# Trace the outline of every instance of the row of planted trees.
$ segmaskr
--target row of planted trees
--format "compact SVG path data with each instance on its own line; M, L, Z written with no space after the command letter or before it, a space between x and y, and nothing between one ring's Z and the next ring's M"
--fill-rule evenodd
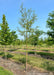
M43 30L39 30L37 26L34 30L34 28L32 28L32 26L37 19L37 17L34 11L31 9L25 10L27 9L22 7L24 6L22 4L20 9L21 17L19 23L20 25L23 29L20 30L18 27L18 31L20 32L20 35L24 36L24 40L26 45L26 50L27 48L27 44L29 43L33 45L37 45L40 35L42 35L44 32L44 34L48 34L49 36L49 41L53 41L51 42L54 43L54 12L50 13L49 16L48 20L47 21L47 25L50 29L47 33L42 31ZM3 15L2 22L0 25L1 29L0 27L0 43L1 45L5 45L6 48L6 45L16 44L16 40L18 40L19 43L18 36L16 35L16 31L10 31L9 26L8 28L8 23L7 23L5 15ZM26 54L26 62L27 60L27 52ZM18 44L18 43L17 42L17 44ZM27 63L26 64L27 66ZM27 70L27 67L26 68Z
M26 39L27 41L27 43L32 45L36 45L39 43L37 42L41 43L39 41L43 40L41 41L45 42L44 41L47 43L48 41L49 42L48 45L49 43L53 44L54 40L54 12L50 13L49 16L48 20L47 21L47 25L50 30L49 30L46 32L45 32L41 30L40 31L37 25L36 28L32 28L32 26L37 19L37 17L35 13L35 12L30 9L27 10L24 8L22 6L20 10L21 16L19 23L20 25L23 29L22 31L22 29L20 30L18 26L18 30L20 33L20 35L24 36L24 40L23 41L19 39L18 38L18 34L17 36L16 31L11 31L8 26L8 23L7 23L5 15L3 15L2 22L0 25L0 44L3 45L8 45L13 44L20 45L22 43L26 44L25 43ZM45 34L49 35L48 38L44 39L44 40L38 38L43 34ZM47 41L47 42L46 42L46 41Z

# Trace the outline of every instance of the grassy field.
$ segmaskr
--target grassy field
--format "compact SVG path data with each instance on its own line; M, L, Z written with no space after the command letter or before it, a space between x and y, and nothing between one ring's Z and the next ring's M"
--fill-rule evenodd
M13 73L9 71L4 69L5 68L0 67L0 75L13 75Z
M38 45L34 47L35 46L28 45L27 48L29 50L42 50L45 51L43 50L49 51L47 50L51 51L54 51L54 45L51 46L43 45L42 46ZM6 48L6 50L10 49L9 50L15 49L13 50L18 49L24 49L25 51L26 46L24 45L19 45L15 46L11 45L12 46L7 45ZM2 50L6 47L5 46L1 46L0 44L0 50Z
M25 55L26 57L26 51L28 55L27 56L27 63L33 67L36 67L41 68L48 71L54 71L54 52L53 54L54 50L54 46L50 47L49 48L44 46L45 47L39 47L41 46L33 47L35 46L31 47L33 46L28 46L27 49L27 51L25 47L26 46L7 46L5 49L4 47L2 48L1 46L0 51L0 57L1 55L4 59L6 53L8 60L9 59L14 60L14 62L16 62L20 64L24 64L24 69L25 67L26 59ZM50 52L51 50L51 54ZM43 48L43 49L42 50L42 48ZM5 51L6 49L6 52ZM41 53L41 51L42 51L42 52ZM46 52L43 52L44 51ZM46 57L46 58L45 59L45 57Z

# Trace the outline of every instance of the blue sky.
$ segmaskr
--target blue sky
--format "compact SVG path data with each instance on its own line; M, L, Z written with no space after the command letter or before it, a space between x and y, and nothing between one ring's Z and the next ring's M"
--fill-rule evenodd
M20 26L18 23L20 15L20 12L19 11L21 3L23 2L25 8L30 9L28 8L32 8L33 11L34 9L37 15L37 19L38 18L36 22L34 23L33 27L36 27L37 25L40 26L40 29L46 31L47 31L46 25L46 21L48 17L48 13L52 12L54 9L54 0L0 0L0 24L2 21L2 15L5 14L6 16L6 18L8 22L9 26L11 30L17 30L17 27L21 27ZM22 36L21 38L23 38ZM20 39L20 36L19 37Z

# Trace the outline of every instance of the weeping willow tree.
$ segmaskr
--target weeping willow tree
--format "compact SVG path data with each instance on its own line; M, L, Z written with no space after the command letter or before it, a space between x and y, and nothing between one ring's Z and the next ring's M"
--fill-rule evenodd
M22 28L20 29L18 29L21 35L23 35L26 40L26 51L27 49L27 43L28 37L30 34L32 26L37 18L35 17L37 17L34 11L32 11L32 9L25 10L27 9L23 7L23 6L22 4L20 10L21 16L19 22L19 23ZM27 69L27 51L26 53L26 71Z

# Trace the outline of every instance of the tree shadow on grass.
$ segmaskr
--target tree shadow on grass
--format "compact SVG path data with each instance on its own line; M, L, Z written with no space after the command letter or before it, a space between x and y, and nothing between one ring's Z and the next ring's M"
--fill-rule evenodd
M16 51L18 49L9 49L11 50L7 50L10 52Z
M13 57L13 55L9 54L5 55L4 54L2 58L4 59L8 59Z
M44 52L35 52L42 57L42 58L54 60L54 53L50 53Z
M0 52L0 56L4 55L4 52Z
M16 49L10 49L7 51L11 52L16 51L22 48L18 48Z
M33 51L29 51L28 54L35 54L35 52Z
M45 49L47 50L41 50L44 52L49 52L49 50Z
M25 65L26 63L26 58L24 57L20 58L19 57L19 62ZM28 62L30 62L28 58L27 61Z

